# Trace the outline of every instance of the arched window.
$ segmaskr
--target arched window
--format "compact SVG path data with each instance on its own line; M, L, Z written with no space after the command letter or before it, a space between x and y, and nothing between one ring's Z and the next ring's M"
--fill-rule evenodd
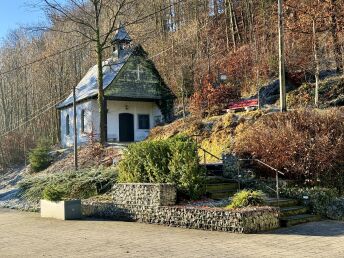
M68 114L66 117L66 135L70 135L70 120L69 122L70 118Z
M82 110L81 113L81 132L84 133L85 131L85 110Z

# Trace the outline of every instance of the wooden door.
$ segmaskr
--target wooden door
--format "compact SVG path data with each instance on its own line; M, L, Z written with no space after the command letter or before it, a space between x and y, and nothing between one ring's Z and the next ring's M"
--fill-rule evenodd
M119 114L119 141L122 142L133 142L134 140L134 115L129 113L123 113Z

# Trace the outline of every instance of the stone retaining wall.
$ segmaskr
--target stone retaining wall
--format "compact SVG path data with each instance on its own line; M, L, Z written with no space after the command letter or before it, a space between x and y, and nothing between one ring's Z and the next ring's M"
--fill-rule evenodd
M169 226L216 231L223 231L239 233L254 233L274 229L279 227L279 219L278 221L279 211L277 208L267 207L249 208L238 210L228 210L217 208L199 208L172 206L160 206L124 205L116 204L109 202L100 202L84 201L83 206L83 215L91 217L106 218L114 220L127 221L136 221L145 223L158 224Z
M122 183L120 184L115 184L112 191L113 201L115 204L126 205L132 205L155 206L164 206L175 205L177 193L176 188L173 184L161 184L139 183Z

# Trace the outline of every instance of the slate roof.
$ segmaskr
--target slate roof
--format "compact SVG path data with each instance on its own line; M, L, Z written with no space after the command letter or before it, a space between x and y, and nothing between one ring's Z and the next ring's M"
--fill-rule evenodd
M96 65L91 68L79 83L76 88L76 99L78 103L82 100L97 96L98 94L97 72L98 66ZM128 53L128 54L120 59L112 57L103 62L103 89L105 90L111 83L116 77L121 69L127 61L131 54L132 53ZM60 109L70 105L73 103L73 94L70 94L66 99L57 105L57 108Z
M118 30L113 38L111 42L113 43L120 42L131 42L132 40L128 33L123 25L118 29Z

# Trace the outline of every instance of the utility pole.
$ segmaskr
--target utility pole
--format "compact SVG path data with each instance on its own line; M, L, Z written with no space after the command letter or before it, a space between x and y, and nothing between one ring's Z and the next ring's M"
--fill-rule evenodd
M284 42L284 32L283 11L283 0L278 0L278 15L279 43L279 71L280 91L280 111L283 112L287 111L286 98L286 89L285 70L285 62L284 57L285 59Z
M78 169L78 149L77 132L77 117L76 110L77 112L76 106L76 102L75 85L73 88L73 117L74 135L74 165L76 172Z
M320 73L320 67L318 55L318 43L316 25L316 21L315 16L312 20L313 26L313 48L314 52L315 68L315 107L318 107L319 97L319 83L320 77L319 79Z

